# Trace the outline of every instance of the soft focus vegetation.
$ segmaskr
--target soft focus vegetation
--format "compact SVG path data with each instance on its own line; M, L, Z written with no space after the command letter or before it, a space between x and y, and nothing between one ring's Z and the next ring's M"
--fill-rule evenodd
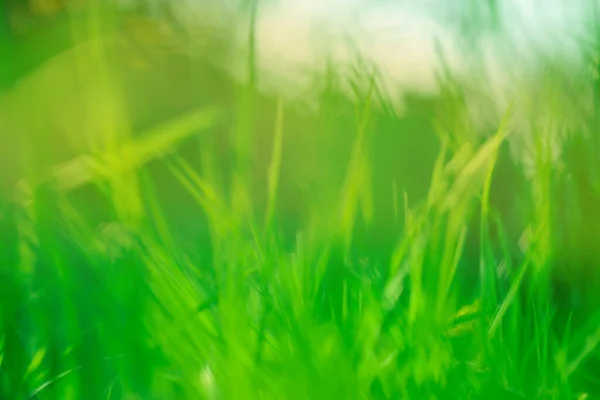
M358 53L342 75L333 61L307 73L312 84L310 101L292 100L256 90L263 78L256 66L252 3L238 11L248 40L243 51L207 17L189 27L164 9L119 8L107 2L13 1L8 1L0 32L0 356L0 399L489 399L590 399L600 397L600 269L600 148L597 52L591 46L585 71L574 71L548 59L546 68L512 90L502 109L479 92L484 73L467 82L443 71L438 96L405 94L400 113L377 69ZM224 65L234 59L246 79L232 79Z

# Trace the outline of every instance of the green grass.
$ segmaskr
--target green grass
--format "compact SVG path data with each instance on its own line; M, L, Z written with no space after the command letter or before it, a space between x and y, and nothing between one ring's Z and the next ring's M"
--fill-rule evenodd
M600 396L599 361L600 254L596 241L600 234L600 199L595 115L582 106L580 115L570 115L561 75L540 81L540 100L528 109L527 99L516 99L493 132L477 132L463 101L463 87L446 76L442 96L432 99L407 98L407 112L399 117L382 97L379 76L370 68L357 68L357 75L336 79L334 74L323 74L314 113L303 113L300 106L259 93L254 85L262 78L254 71L248 85L237 84L199 58L168 48L150 58L143 72L128 64L134 52L146 49L109 33L122 22L119 15L99 8L68 17L74 43L89 43L55 61L54 67L37 66L20 80L29 84L4 90L2 121L20 133L0 138L0 152L7 163L1 172L0 221L0 399L397 399L530 399L592 399ZM528 114L534 166L528 172L509 152L509 143L518 143L522 127L514 120ZM560 161L553 160L548 138L564 136ZM584 93L592 91L597 83L583 76ZM342 96L338 88L349 83L355 96ZM68 81L73 79L81 93L68 92Z

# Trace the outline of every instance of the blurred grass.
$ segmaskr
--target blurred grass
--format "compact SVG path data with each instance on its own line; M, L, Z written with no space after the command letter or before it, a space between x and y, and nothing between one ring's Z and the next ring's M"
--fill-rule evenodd
M242 85L208 62L213 53L209 32L203 32L205 45L197 45L197 32L168 33L163 20L144 20L97 2L86 7L69 9L52 17L58 32L68 32L59 41L31 39L31 47L21 46L25 37L5 29L2 46L14 55L9 73L4 70L0 125L1 184L0 228L0 399L390 398L595 398L600 396L598 369L599 251L596 244L600 229L596 115L583 105L575 124L566 116L566 81L542 80L539 100L532 105L526 131L515 120L528 102L519 98L493 133L477 132L464 99L466 87L446 76L440 98L406 97L406 112L400 116L386 103L377 73L358 62L355 76L324 75L314 112L304 112L292 103L257 92L253 51L249 51L250 82ZM531 167L510 155L510 143L531 143ZM565 136L558 162L549 140ZM214 38L220 56L229 51L226 43ZM598 82L586 76L581 79L591 91ZM354 96L342 95L339 87L349 85Z

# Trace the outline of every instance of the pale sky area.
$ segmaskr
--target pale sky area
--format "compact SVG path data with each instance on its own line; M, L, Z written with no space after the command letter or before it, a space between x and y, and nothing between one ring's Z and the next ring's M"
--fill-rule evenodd
M435 72L440 65L435 45L436 41L440 42L455 74L469 76L483 64L488 72L487 80L500 87L515 76L535 75L542 54L564 62L577 63L581 57L581 47L577 41L593 20L593 9L600 6L600 0L257 0L259 5L257 28L258 64L265 73L263 82L276 84L278 78L284 79L286 88L292 87L294 82L300 85L307 74L297 73L300 68L314 69L323 59L323 53L341 62L348 57L347 44L349 40L399 88L431 92L436 91ZM218 10L238 8L241 3L253 0L147 0L155 3L167 2L174 5L184 23L191 25L212 23L219 24ZM475 25L487 26L473 11L495 3L503 25L497 34L479 34L478 41L480 53L474 54L472 44L463 43L459 20L467 18L478 21ZM238 31L240 42L245 42L248 32L241 22L224 19L222 24L227 31ZM245 60L241 58L233 63L241 67ZM206 11L218 11L216 15ZM116 0L125 3L131 0Z
M451 17L466 13L469 1L432 0L419 2L398 1L332 0L275 0L262 5L258 26L258 42L261 66L275 74L290 71L290 67L312 66L320 49L342 60L346 56L343 37L349 37L358 47L379 69L397 82L400 86L429 92L435 90L434 71L439 64L435 49L435 40L441 41L448 60L459 73L466 72L465 67L473 62L470 56L481 62L484 57L471 55L466 47L461 48L459 26L455 23L442 21L443 16ZM540 52L560 58L575 60L579 55L579 48L576 44L576 36L580 34L585 19L590 17L590 0L498 0L502 6L500 13L504 23L501 34L479 38L489 67L507 72L524 72L534 65ZM464 3L465 10L451 8ZM501 81L504 77L495 77Z

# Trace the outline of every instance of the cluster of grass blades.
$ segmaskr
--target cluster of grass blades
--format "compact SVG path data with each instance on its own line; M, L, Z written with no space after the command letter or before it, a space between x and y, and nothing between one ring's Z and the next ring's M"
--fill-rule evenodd
M0 198L0 399L172 399L491 398L586 399L600 395L598 378L598 272L590 271L598 257L592 233L597 232L598 186L592 167L599 158L590 145L598 136L591 128L568 139L569 149L560 168L552 163L546 135L536 135L531 193L514 195L512 206L524 211L509 217L498 200L504 190L515 188L519 173L508 175L507 141L514 135L510 108L495 133L485 137L472 134L456 89L427 109L408 110L409 117L398 117L382 98L377 74L366 68L351 78L352 101L337 91L334 77L323 84L317 115L304 116L282 100L266 98L256 91L254 71L247 85L234 85L233 103L198 100L197 106L139 132L120 90L120 84L101 27L115 22L102 10L91 7L86 19L71 20L76 39L84 35L93 45L79 48L74 60L87 101L81 127L85 153L56 164L28 170ZM29 161L46 150L33 135ZM557 294L554 275L559 275L568 295ZM318 133L310 140L305 137L311 129ZM523 239L513 234L527 228ZM210 83L212 76L193 78ZM268 143L258 150L251 143Z

